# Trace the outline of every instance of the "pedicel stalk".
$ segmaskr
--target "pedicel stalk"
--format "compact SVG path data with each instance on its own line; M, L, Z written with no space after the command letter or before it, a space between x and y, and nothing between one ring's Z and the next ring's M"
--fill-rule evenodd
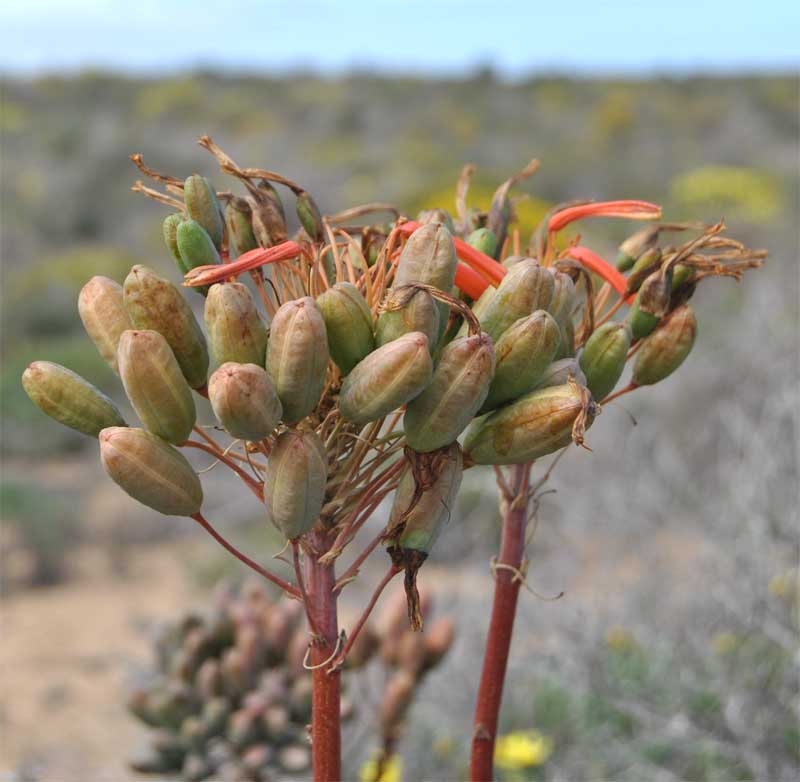
M199 140L238 190L219 190L196 173L184 179L152 171L138 154L131 159L156 188L137 181L133 188L172 210L162 225L165 242L187 289L202 295L206 336L177 287L145 266L134 266L123 286L102 276L91 279L80 293L79 308L87 333L120 378L143 427L128 426L109 398L69 370L47 362L33 362L22 377L31 401L58 421L98 440L103 468L125 492L157 512L191 518L240 562L302 605L310 635L303 664L312 674L311 746L314 780L341 780L340 672L388 583L403 573L410 628L422 630L424 615L416 579L452 514L464 470L481 464L495 467L504 519L501 550L493 565L496 587L476 711L471 777L490 780L496 730L518 594L525 577L525 542L531 507L550 470L533 483L532 472L537 460L583 442L603 402L663 379L679 366L693 346L697 326L688 302L698 282L708 276L733 275L760 264L765 255L722 236L724 226L699 227L699 235L680 246L657 249L658 230L624 244L625 262L637 252L629 278L578 241L558 241L561 229L588 216L659 220L661 208L642 201L576 202L555 208L531 240L528 257L521 256L510 190L537 170L535 159L498 188L488 213L465 206L472 166L463 171L458 190L456 223L444 209L422 214L415 223L383 202L355 207L324 217L305 188L269 169L240 167L206 135ZM232 470L285 540L294 575L287 579L237 549L205 514L201 478L182 450ZM384 572L354 625L340 627L338 597L370 557L384 557ZM359 533L387 497L394 500L388 521L364 544ZM279 187L291 191L301 229L290 238ZM218 424L198 423L193 393L208 397ZM393 214L389 225L352 225L353 220L380 212ZM401 716L407 684L399 681L390 723ZM618 392L613 390L633 357L633 379ZM629 305L626 320L611 319Z

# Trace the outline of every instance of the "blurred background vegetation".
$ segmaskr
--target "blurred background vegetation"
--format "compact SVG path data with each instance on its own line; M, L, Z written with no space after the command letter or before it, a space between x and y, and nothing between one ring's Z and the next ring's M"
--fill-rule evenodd
M505 779L795 780L800 758L798 719L797 423L798 397L798 79L794 76L585 81L546 77L504 83L487 71L468 79L244 77L201 72L161 79L122 78L104 73L3 80L1 105L3 310L1 388L3 426L2 535L4 614L0 723L5 749L0 768L16 779L118 779L136 728L123 711L124 683L147 659L148 627L202 601L220 576L242 576L237 567L179 520L157 518L115 490L99 468L95 443L55 425L28 402L18 378L34 357L64 363L126 404L117 379L95 353L76 316L76 293L93 273L122 280L133 262L143 262L178 281L159 232L165 210L129 190L138 175L127 155L141 151L149 165L182 177L196 171L222 180L194 140L207 132L240 163L278 170L307 187L327 213L370 200L392 200L412 216L420 207L453 207L454 182L465 162L478 165L469 203L486 208L496 185L536 155L543 163L518 206L523 241L549 205L572 198L642 198L662 203L667 220L726 218L732 236L771 252L767 266L738 285L726 279L704 287L696 301L701 334L690 361L668 382L609 406L588 435L594 453L569 453L541 501L539 527L530 549L530 580L538 591L567 594L553 603L525 593L502 727L511 738L501 769ZM451 780L465 777L469 724L491 583L487 565L499 532L490 475L477 473L462 492L458 512L422 576L460 626L456 650L431 679L413 711L402 751L405 778ZM249 501L217 469L209 475L210 515L247 549L266 557L280 548ZM631 225L598 221L582 226L588 243L610 258Z

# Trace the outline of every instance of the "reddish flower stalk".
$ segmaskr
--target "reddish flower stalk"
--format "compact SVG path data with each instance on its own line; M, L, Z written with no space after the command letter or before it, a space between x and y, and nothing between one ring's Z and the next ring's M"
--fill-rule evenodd
M550 219L548 226L548 232L553 233L558 232L572 222L589 217L616 217L641 220L659 219L662 214L661 207L646 201L632 200L616 200L618 201L596 202L569 207L555 213Z
M184 285L192 287L209 285L270 263L291 259L301 254L302 250L301 246L293 241L289 240L270 248L265 249L259 248L244 253L235 261L228 263L199 266L192 269L186 274Z
M514 472L514 484L510 491L502 490L503 527L500 555L495 565L495 592L475 712L470 769L470 782L487 782L493 779L493 761L499 715L519 592L522 582L521 573L523 566L526 524L528 515L529 481L530 465L519 465Z

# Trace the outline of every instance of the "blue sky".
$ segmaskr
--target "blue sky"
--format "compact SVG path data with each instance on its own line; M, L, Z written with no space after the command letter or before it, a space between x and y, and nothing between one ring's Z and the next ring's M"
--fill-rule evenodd
M590 74L764 70L800 68L800 2L789 0L671 0L667 2L615 2L576 0L565 2L443 0L439 2L328 1L324 0L244 0L227 4L196 0L138 0L134 3L106 0L9 0L0 6L0 70L26 73L100 67L149 73L181 70L197 66L272 72L304 68L334 74L353 69L438 75L464 73L487 64L508 78L541 71Z

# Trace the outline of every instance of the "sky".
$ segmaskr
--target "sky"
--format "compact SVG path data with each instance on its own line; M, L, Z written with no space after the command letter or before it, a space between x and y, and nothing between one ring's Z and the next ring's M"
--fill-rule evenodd
M443 0L392 2L381 0L243 0L220 4L202 0L138 0L134 3L112 0L8 0L0 5L0 71L27 74L101 68L157 75L199 67L277 73L302 69L334 75L354 70L436 76L466 74L486 65L507 79L543 72L588 75L800 70L800 2L796 0L669 0L665 3L573 0L567 2Z

